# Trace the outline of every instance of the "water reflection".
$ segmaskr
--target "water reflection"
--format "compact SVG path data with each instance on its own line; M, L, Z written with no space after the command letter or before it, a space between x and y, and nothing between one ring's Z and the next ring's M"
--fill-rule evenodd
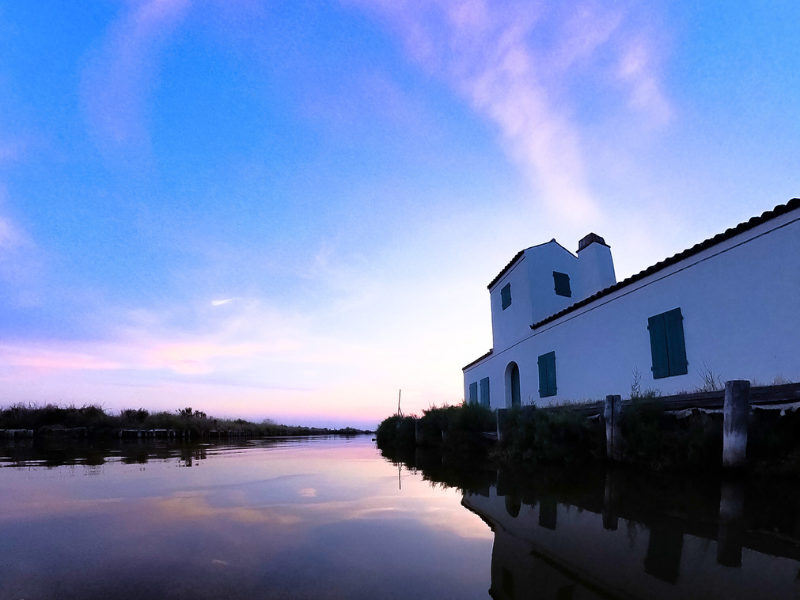
M175 461L181 466L190 467L207 458L208 449L219 449L229 454L233 449L272 448L303 443L311 438L288 437L286 438L234 439L222 442L205 442L177 440L162 438L144 438L125 440L39 438L35 439L0 439L0 468L7 467L17 468L35 466L53 468L68 465L79 465L100 466L110 462L121 462L125 464L146 464L152 461ZM343 439L347 436L319 436L311 439L318 441L326 439Z
M461 507L459 490L430 484L402 467L402 490L398 489L398 468L381 458L369 437L216 444L189 446L151 441L105 447L84 446L38 449L18 445L3 450L0 484L0 600L27 598L236 598L459 598L485 599L490 582L491 533L479 517Z
M0 536L0 599L65 597L125 599L146 597L197 598L488 598L500 599L683 598L800 598L800 484L768 480L743 482L661 475L635 475L614 470L565 468L530 471L503 468L478 457L445 455L420 449L384 460L367 437L355 439L256 440L194 445L155 440L98 446L85 440L69 445L37 447L27 440L0 448Z
M426 479L459 488L463 494L462 505L482 518L494 533L491 596L494 600L528 598L800 598L800 486L794 481L764 479L743 481L661 474L642 474L600 469L552 468L526 472L493 466L482 460L457 462L434 451L418 449L414 456L388 456L393 461L403 460L408 468L420 469Z

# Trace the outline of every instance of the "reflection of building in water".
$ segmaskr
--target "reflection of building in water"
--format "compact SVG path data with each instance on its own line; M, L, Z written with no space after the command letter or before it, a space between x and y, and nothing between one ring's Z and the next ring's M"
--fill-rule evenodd
M496 600L518 600L524 598L545 598L559 600L578 600L600 598L727 598L800 598L800 547L794 542L743 529L743 491L735 484L723 484L719 513L703 519L687 519L684 513L650 515L638 522L626 507L617 507L613 479L609 476L604 495L588 497L582 506L558 503L554 496L524 497L495 486L486 494L464 494L463 505L481 517L494 531L491 596Z

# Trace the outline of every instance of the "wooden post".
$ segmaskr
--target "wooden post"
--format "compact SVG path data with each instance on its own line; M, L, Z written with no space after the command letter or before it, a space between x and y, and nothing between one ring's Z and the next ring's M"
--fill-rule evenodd
M725 393L723 414L724 418L723 427L723 467L733 469L745 466L749 415L750 411L749 394L750 382L745 380L735 380L725 382Z
M621 412L621 395L607 395L605 402L604 415L606 432L607 452L607 457L611 460L619 460L622 453L622 435L619 421Z
M507 409L497 409L496 412L497 434L497 439L498 443L504 442L505 438L506 423Z

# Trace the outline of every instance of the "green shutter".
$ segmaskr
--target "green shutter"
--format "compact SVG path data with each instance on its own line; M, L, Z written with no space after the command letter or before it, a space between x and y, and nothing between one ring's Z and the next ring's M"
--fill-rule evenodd
M505 310L511 303L510 282L501 289L501 295L502 309Z
M545 355L538 356L539 385L539 395L541 399L547 396L547 363Z
M648 328L650 336L653 378L656 379L668 377L670 375L668 354L665 314L664 313L648 318Z
M555 294L566 297L571 297L571 293L570 280L567 274L557 272L553 272L554 283L555 289Z
M683 325L683 319L680 307L664 313L669 371L670 376L688 374L688 363L686 355L685 343Z
M547 361L547 370L548 392L548 396L555 396L557 393L556 379L555 358L555 352L551 352L546 355Z
M480 400L482 405L486 406L490 406L490 399L489 378L487 377L480 380Z
M478 403L478 386L477 382L469 384L469 403Z
M539 396L542 398L557 395L555 363L555 352L551 352L538 357L539 383Z

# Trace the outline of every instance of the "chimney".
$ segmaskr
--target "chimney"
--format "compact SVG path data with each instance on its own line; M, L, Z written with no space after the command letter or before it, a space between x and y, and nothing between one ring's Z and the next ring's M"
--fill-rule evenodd
M590 233L579 241L579 245L578 252L582 251L591 244L596 242L605 246L611 247L606 244L604 239L600 236L594 233Z
M594 233L590 233L580 240L578 249L579 267L581 275L581 288L579 296L584 299L616 283L616 279L610 247L605 242L603 238Z

